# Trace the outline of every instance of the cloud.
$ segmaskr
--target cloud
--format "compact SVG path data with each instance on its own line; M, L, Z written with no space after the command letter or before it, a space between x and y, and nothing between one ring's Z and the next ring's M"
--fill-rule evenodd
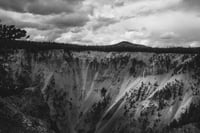
M151 14L155 14L156 13L165 11L170 9L171 8L175 7L182 1L180 0L151 0L153 1L145 0L135 0L133 1L125 2L123 6L116 6L114 7L110 6L110 8L105 8L108 6L104 6L100 7L99 12L103 13L101 14L107 14L105 13L111 14L116 17L121 18L131 18L136 17L147 16Z
M188 10L191 11L191 10L194 11L200 11L200 1L198 0L182 0L182 3L181 3L179 8L182 8L188 11Z
M80 7L83 0L5 0L1 0L0 2L0 6L2 9L14 11L19 12L27 12L35 14L40 14L44 15L49 14L56 14L65 12L66 13L71 13L76 11L76 9Z
M2 9L14 11L21 12L25 12L25 8L24 5L25 7L28 3L31 4L31 3L37 1L35 0L19 0L21 1L17 0L8 0L4 1L6 0L1 0L0 2L0 6Z
M33 37L32 40L37 41L42 41L47 40L45 36L39 35L37 35Z
M0 14L2 22L3 23L10 25L15 25L19 27L20 28L35 28L41 30L48 30L56 28L59 28L64 29L62 28L77 27L84 26L89 20L87 14L83 13L78 13L68 14L64 13L53 15L36 15L28 13L18 13L10 11L5 11L0 9Z
M44 30L51 29L52 27L52 26L42 22L41 20L42 20L41 16L35 16L31 14L27 13L23 13L23 14L10 11L7 11L0 9L0 15L1 23L9 25L14 25L18 27L19 28L35 28L40 30Z
M94 31L97 30L102 27L111 25L112 24L119 22L120 21L114 18L106 17L98 17L92 27L92 28Z
M168 39L166 40L177 38L178 36L176 33L172 32L168 32L161 34L160 38L163 39Z
M191 47L200 47L200 42L198 41L192 41L194 42L190 42L189 45Z
M30 40L37 41L42 38L44 39L40 41L55 41L56 38L60 37L60 35L68 31L61 29L55 29L45 30L41 30L33 28L25 28L25 31L26 29L28 35L30 35Z
M124 6L125 2L121 0L115 0L114 5L114 6L121 7L119 6Z
M50 16L45 22L49 24L51 24L59 28L77 27L84 26L87 22L89 19L87 15L88 14L81 13L83 14L79 13L69 14L62 13L62 14Z
M76 33L69 31L70 32L63 33L57 38L55 40L56 42L60 42L73 43L80 42L83 38L85 36L85 32L84 31L77 33Z

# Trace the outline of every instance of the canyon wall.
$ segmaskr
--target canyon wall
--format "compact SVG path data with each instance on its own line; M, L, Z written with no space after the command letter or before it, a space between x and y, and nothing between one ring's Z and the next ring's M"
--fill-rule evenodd
M25 50L16 50L6 55L9 58L1 64L5 68L5 82L3 79L1 88L5 88L1 92L0 105L5 107L0 110L0 115L4 114L9 115L5 109L18 115L21 121L13 130L18 129L23 131L36 132L75 133L170 133L184 133L182 132L195 133L200 132L200 91L199 87L200 83L200 55L196 54L161 54L134 52L97 52L93 51L77 52L62 50L49 50L36 52ZM1 131L12 132L6 126L15 125L9 122L7 117L0 119L0 123L4 123L5 126L0 126ZM12 87L5 86L10 83Z

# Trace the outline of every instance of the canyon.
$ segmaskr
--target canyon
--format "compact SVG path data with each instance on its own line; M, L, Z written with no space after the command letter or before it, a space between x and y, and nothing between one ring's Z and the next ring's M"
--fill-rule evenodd
M77 51L62 49L56 49L33 51L25 49L14 50L6 50L0 54L1 65L0 100L0 132L5 133L68 133L196 133L200 132L200 69L200 54L139 52L123 52L83 51Z

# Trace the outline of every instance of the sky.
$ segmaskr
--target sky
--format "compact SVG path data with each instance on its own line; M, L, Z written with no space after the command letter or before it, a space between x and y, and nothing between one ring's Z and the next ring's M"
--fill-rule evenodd
M30 40L35 41L52 41L64 43L72 43L88 45L105 45L114 44L123 41L127 41L148 46L157 47L170 47L174 46L195 47L200 46L200 0L0 0L0 17L1 23L9 25L16 25L17 27L25 29L30 36Z

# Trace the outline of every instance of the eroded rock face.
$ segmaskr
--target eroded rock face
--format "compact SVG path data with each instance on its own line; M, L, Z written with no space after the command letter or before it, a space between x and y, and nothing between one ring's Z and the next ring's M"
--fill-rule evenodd
M18 50L11 54L12 60L8 62L9 71L14 83L24 89L17 95L9 95L1 99L11 104L15 104L13 108L20 112L23 117L31 118L37 121L42 125L45 132L72 133L123 133L132 132L141 133L164 132L168 133L187 132L195 133L200 132L199 126L200 122L199 108L200 104L200 91L199 89L200 79L199 75L200 71L200 55L168 54L138 53L124 53L86 52L72 52L61 50L42 51L34 53L22 50ZM3 109L0 109L0 114L2 114Z

